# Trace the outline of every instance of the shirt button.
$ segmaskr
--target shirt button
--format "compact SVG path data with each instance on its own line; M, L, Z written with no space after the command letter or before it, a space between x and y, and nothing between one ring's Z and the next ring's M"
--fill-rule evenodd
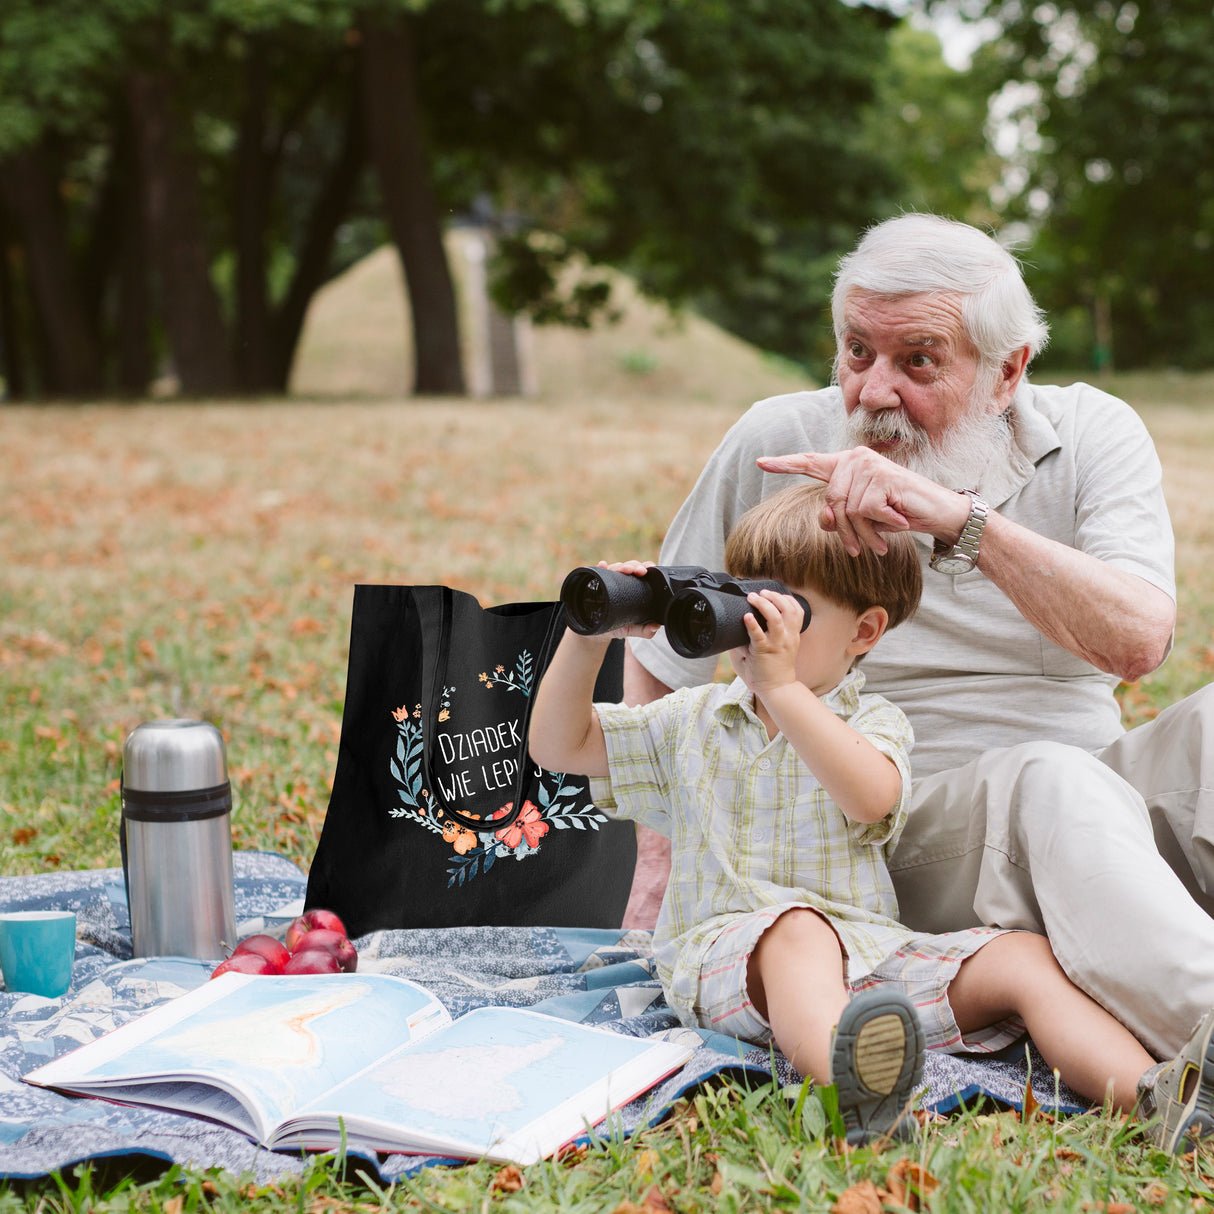
M767 758L761 758L758 762L758 766L761 771L768 771L771 767L771 760Z

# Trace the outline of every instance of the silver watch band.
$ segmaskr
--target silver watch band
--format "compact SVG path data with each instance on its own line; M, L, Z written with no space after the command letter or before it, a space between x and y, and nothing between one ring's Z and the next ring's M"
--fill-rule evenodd
M941 572L955 574L969 571L976 567L979 554L979 546L985 526L989 508L986 502L976 490L966 488L958 491L969 496L971 505L970 514L955 544L950 546L937 541L930 562L932 568Z

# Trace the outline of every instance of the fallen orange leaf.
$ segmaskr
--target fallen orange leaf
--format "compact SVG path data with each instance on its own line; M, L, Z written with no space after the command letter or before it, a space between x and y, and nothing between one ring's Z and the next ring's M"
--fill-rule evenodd
M887 1174L886 1184L895 1203L913 1211L920 1210L924 1201L939 1188L939 1181L917 1162L905 1157L896 1162Z
M520 1190L523 1186L523 1174L517 1165L509 1164L500 1169L494 1176L490 1184L490 1190L498 1192L514 1192Z
M831 1214L882 1214L882 1197L876 1186L871 1180L865 1179L845 1190L831 1207Z

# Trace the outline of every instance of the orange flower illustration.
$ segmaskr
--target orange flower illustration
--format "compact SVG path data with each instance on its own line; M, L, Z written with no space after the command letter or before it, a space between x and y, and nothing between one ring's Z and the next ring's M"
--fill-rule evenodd
M454 850L461 855L465 854L477 845L477 836L472 832L461 828L454 841Z
M401 706L400 708L392 710L392 715L398 723L402 722L408 715L408 710L407 706Z
M515 849L525 839L529 848L537 847L540 839L549 831L549 824L543 820L541 812L532 802L528 801L524 803L522 811L513 824L495 833L495 838L505 843L508 848ZM512 803L508 804L491 816L496 817L502 816L510 810Z
M454 843L461 829L457 823L452 820L446 820L443 824L443 838L446 843Z

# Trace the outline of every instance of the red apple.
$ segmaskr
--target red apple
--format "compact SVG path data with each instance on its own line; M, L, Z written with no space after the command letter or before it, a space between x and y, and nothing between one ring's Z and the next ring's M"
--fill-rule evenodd
M293 953L299 948L299 943L303 936L316 929L337 931L344 937L347 933L341 920L334 912L320 908L313 908L306 911L289 924L285 936L286 947Z
M357 965L357 952L345 935L330 929L316 928L302 937L298 951L320 949L331 952L336 956L342 969L347 972L353 972Z
M290 952L282 942L271 936L264 934L256 934L248 937L240 941L234 950L234 954L247 953L255 953L265 957L272 962L279 972L290 956Z
M340 964L335 954L329 950L304 948L293 954L282 970L283 975L296 974L330 974L342 972Z
M333 911L321 908L313 908L304 912L302 917L308 921L312 928L337 931L344 936L348 935L344 924L338 915Z
M213 971L210 977L214 978L224 973L233 972L251 974L272 974L280 972L277 966L268 958L256 952L232 952L234 953L222 962Z

